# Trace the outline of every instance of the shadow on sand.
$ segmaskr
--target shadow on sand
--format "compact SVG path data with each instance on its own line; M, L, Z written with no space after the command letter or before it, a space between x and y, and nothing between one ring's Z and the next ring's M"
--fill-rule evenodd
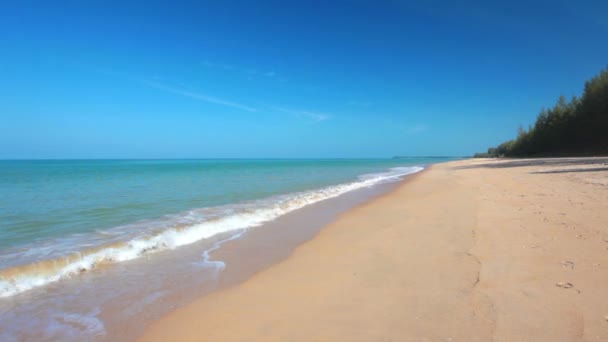
M559 158L525 159L497 159L495 161L484 163L454 167L454 169L496 168L508 168L537 166L540 167L557 167L592 165L596 165L599 167L587 168L559 169L542 171L530 172L534 174L561 173L576 172L589 172L608 171L608 157L582 157L578 158Z
M575 169L571 169L553 170L541 171L531 172L531 174L545 174L562 173L583 172L591 172L608 171L608 167L604 167L600 168L595 168Z

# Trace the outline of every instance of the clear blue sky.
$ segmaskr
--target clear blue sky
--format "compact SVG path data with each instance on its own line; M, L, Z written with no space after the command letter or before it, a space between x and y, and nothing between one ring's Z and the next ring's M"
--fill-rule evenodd
M117 158L276 157L387 157L395 155L468 155L513 137L519 124L530 125L542 106L551 106L560 94L570 96L581 93L584 82L608 64L608 1L499 1L497 2L410 1L212 1L208 2L148 1L3 1L0 8L0 158Z

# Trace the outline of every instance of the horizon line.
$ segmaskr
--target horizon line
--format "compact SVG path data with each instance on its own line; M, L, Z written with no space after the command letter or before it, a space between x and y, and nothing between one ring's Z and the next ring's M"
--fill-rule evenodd
M312 159L323 160L350 159L396 159L419 158L469 158L473 156L390 156L386 157L195 157L173 158L156 157L146 158L96 158L0 158L0 161L96 161L129 160L308 160Z

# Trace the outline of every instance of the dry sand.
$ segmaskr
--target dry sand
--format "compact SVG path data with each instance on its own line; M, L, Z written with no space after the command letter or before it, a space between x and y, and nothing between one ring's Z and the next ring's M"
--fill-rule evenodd
M145 341L269 341L376 341L540 341L608 340L608 159L548 159L542 160L470 160L439 164L405 182L390 193L346 213L319 233L314 239L302 245L286 260L259 273L237 286L208 295L174 312L152 325L141 339Z

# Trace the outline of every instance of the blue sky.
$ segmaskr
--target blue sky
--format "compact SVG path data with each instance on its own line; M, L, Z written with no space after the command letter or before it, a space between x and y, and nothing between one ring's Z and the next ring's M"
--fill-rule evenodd
M91 158L388 157L395 155L469 155L515 136L518 125L531 125L541 107L552 105L560 94L570 96L581 93L584 82L608 64L608 2L536 1L473 2L433 1L416 2L402 1L215 1L183 2L75 1L55 2L5 1L0 6L0 158Z

